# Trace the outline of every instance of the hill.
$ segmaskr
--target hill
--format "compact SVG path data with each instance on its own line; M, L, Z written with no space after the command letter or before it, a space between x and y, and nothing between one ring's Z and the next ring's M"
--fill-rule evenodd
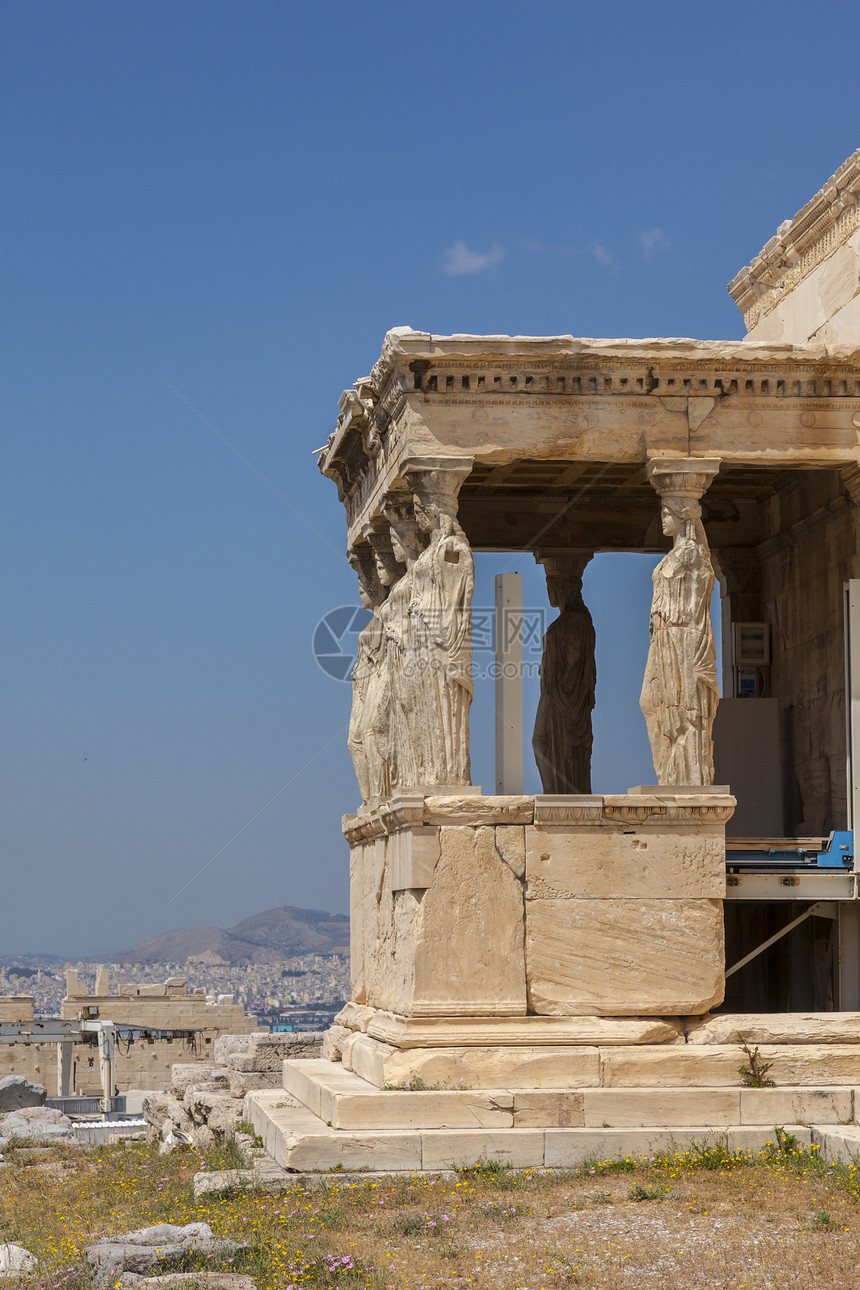
M131 963L196 961L213 964L272 963L301 954L347 954L349 949L349 921L347 916L289 906L280 906L242 920L228 930L211 927L179 929L141 942L119 956L120 961Z

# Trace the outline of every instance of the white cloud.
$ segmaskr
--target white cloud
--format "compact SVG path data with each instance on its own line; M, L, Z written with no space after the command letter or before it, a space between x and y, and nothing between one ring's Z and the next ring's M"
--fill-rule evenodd
M638 239L646 258L651 259L658 252L670 249L671 245L670 241L659 227L655 227L647 231L639 234Z
M444 272L449 275L477 274L489 267L499 263L506 255L505 249L498 243L494 244L487 253L482 253L471 250L461 239L443 252L442 259L442 267Z
M614 253L599 242L595 241L589 244L589 249L600 264L607 268L613 273L617 274L620 270L620 265L617 258Z

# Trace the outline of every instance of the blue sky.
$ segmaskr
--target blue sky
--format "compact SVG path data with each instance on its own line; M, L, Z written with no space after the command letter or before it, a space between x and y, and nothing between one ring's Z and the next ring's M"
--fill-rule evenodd
M13 3L0 6L0 90L4 192L3 675L0 952L100 953L180 925L228 924L275 903L346 909L346 854L338 822L357 797L344 737L350 692L318 669L310 648L315 623L332 607L355 602L355 577L342 559L345 521L332 484L318 476L312 455L333 427L340 390L370 369L387 328L529 334L740 337L744 327L724 285L858 144L857 6L828 4L826 56L809 56L822 40L810 6L797 3L508 3L273 2ZM585 581L600 640L594 788L612 792L653 776L637 700L646 645L649 561L602 558ZM492 785L491 691L480 687L473 713L475 782ZM239 449L330 545L222 441L189 404ZM531 558L519 561L530 603L546 604ZM495 559L480 558L477 600L490 603Z

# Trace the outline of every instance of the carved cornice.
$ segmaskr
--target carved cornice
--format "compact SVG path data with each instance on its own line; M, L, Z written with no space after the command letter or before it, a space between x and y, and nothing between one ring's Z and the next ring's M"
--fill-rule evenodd
M438 337L402 328L387 335L382 354L371 375L342 396L339 421L318 459L321 472L334 480L352 515L358 513L374 482L384 475L392 485L407 460L417 467L416 448L398 440L407 403L422 416L430 406L476 410L476 406L511 409L537 403L551 408L562 402L574 419L595 406L619 399L649 415L656 399L673 410L685 409L694 428L719 401L732 396L753 408L760 402L783 409L791 401L860 399L860 365L851 360L834 358L824 347L801 347L732 341L658 340L578 340L571 337ZM438 445L428 445L428 457L439 453Z
M598 824L602 821L604 800L601 795L535 795L534 819L535 825Z
M860 149L850 156L814 197L790 220L785 221L759 254L729 284L728 291L744 315L748 331L774 309L779 302L860 227Z
M691 824L721 824L731 818L737 801L730 795L705 791L701 795L689 793L675 795L669 787L661 796L637 794L611 795L540 795L505 798L479 795L459 797L402 794L372 810L343 817L343 833L351 846L425 825L450 825L480 827L491 825L535 824L540 827L582 828L650 824L669 826Z
M386 832L392 833L404 828L423 825L424 816L424 794L399 794L380 806L379 815Z

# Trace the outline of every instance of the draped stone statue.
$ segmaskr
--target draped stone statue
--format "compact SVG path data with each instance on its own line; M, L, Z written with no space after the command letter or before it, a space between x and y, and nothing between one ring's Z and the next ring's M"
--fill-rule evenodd
M372 550L369 546L349 552L349 560L358 575L360 600L364 608L372 611L372 618L359 635L356 658L352 673L353 697L347 742L353 761L363 803L367 803L375 794L379 783L382 755L377 744L376 733L370 719L374 715L384 661L384 632L380 610L389 588L381 581Z
M457 519L457 493L470 466L457 464L452 468L419 468L405 473L413 492L415 517L428 542L412 566L408 649L409 705L407 714L416 758L417 783L423 785L470 785L469 712L473 690L471 667L471 604L474 585L474 563L470 545Z
M387 526L370 527L365 533L372 553L376 577L381 589L381 598L374 612L373 633L368 632L368 675L365 688L361 722L362 751L367 774L368 802L377 802L391 797L393 748L396 736L392 730L391 709L391 687L386 630L390 612L390 589L403 575L405 567L396 560ZM354 675L354 695L359 678Z
M683 459L676 463L651 463L648 474L662 497L661 518L664 535L673 537L673 546L652 573L654 589L650 621L650 645L640 703L646 721L658 783L668 785L711 785L714 777L712 729L719 697L714 640L710 614L714 577L698 499L718 467L718 463Z
M544 794L591 794L592 710L595 704L596 671L595 656L595 634L591 616L582 599L582 574L591 554L572 554L568 556L544 559L550 605L561 610L544 635L540 678L540 694L532 742Z
M388 796L394 788L408 788L418 783L413 715L415 704L413 693L415 682L409 670L410 605L413 593L414 566L423 548L423 540L410 495L395 495L387 497L382 508L390 526L390 542L399 573L393 581L382 613L384 642L383 692L379 701L385 704L387 727L386 756L388 771Z

